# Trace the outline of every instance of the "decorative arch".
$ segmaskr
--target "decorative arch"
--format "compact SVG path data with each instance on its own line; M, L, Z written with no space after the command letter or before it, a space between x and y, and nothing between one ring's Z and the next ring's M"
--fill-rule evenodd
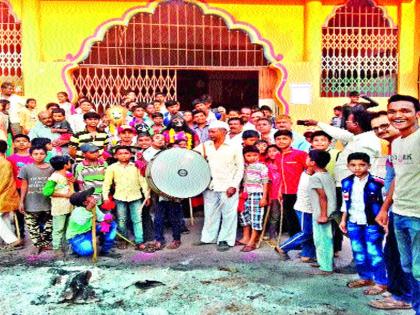
M62 69L62 76L71 99L76 99L78 92L73 81L82 79L79 74L81 70L93 67L100 64L108 67L107 71L128 65L137 67L136 71L129 72L125 77L113 78L104 83L108 86L108 91L120 98L119 92L111 87L118 84L128 86L133 82L133 78L140 75L150 84L151 76L155 76L154 84L157 92L160 88L159 84L171 87L171 71L178 68L195 69L210 67L216 69L227 67L235 67L239 70L248 64L253 67L264 67L274 70L277 76L274 97L282 112L288 112L288 104L281 94L287 80L287 71L281 63L282 55L276 55L270 42L262 37L260 33L250 24L236 21L228 12L217 8L212 8L206 3L196 0L173 1L161 0L155 0L146 5L132 8L125 12L122 17L106 21L97 27L95 33L84 40L78 52L74 55L68 54L66 59L70 62ZM201 12L200 16L182 16L182 11L177 12L177 18L185 20L185 29L170 35L177 36L181 35L187 43L175 47L176 53L171 52L171 43L176 42L171 38L167 38L168 47L163 46L160 36L166 32L153 32L153 28L143 22L148 19L149 24L157 25L161 28L166 28L174 22L171 16L164 17L160 9L165 6L192 6L195 12ZM186 32L191 20L195 27L199 26L201 16L205 19L212 19L217 25L210 25L214 27L220 27L220 37L204 39L203 47L189 47L187 40L197 33L181 34ZM229 36L229 47L235 45L234 38L225 34L234 31L238 34L236 40L243 46L254 53L253 58L244 56L230 55L221 49L208 49L218 44L222 45L222 36ZM135 53L134 36L142 36L143 32L151 32L148 36L153 39L149 47L139 47L140 53ZM100 53L104 46L111 47L115 46L114 51L105 56ZM122 40L127 47L127 43L134 45L131 51L118 49ZM158 47L160 62L154 62L152 50ZM165 90L169 97L173 97L170 90ZM203 37L205 38L206 31L203 25ZM231 63L236 58L237 64ZM76 82L76 84L85 84L82 82ZM95 81L101 80L96 76ZM227 27L227 32L222 29ZM249 45L243 42L249 41Z
M23 87L22 60L22 44L21 23L14 12L10 3L6 0L0 0L0 82L8 81L13 83L17 86Z
M349 91L355 90L370 96L389 96L395 93L397 89L398 63L398 29L383 9L379 7L371 0L350 0L344 5L336 8L332 14L327 20L322 30L321 93L321 97L340 97L347 96Z

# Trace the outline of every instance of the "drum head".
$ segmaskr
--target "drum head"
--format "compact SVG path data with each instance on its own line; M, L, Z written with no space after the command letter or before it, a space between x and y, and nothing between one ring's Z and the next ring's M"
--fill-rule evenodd
M190 150L178 148L174 148L159 152L150 163L147 168L146 174L149 185L156 193L169 197L176 198L188 198L196 196L203 192L208 186L211 179L209 166L205 159L197 152Z

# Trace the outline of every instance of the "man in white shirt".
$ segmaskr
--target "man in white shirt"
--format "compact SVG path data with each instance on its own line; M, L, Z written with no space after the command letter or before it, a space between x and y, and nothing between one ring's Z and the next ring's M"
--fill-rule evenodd
M239 186L243 176L244 168L244 163L242 153L235 146L226 141L226 135L229 129L228 125L224 122L220 121L213 121L209 127L209 134L210 140L197 146L195 150L202 154L209 164L212 180L208 188L204 193L204 224L200 242L196 245L201 245L217 243L219 251L225 251L234 246L236 238L237 224L237 217L238 195Z
M243 131L250 130L256 130L256 125L259 120L259 119L264 118L264 116L263 112L258 110L251 113L249 121L244 125Z
M242 150L242 140L243 126L243 122L241 118L237 117L233 117L228 120L228 124L230 129L226 137L226 141L235 145L241 148Z
M347 167L347 158L350 153L359 152L367 153L370 157L372 166L371 171L373 175L378 176L378 171L375 166L378 165L377 161L381 156L381 147L380 140L371 129L370 120L370 114L366 111L355 111L354 113L350 114L346 122L347 130L335 127L323 122L318 122L314 120L306 120L306 126L316 125L333 138L342 142L344 147L337 159L335 167L335 178L337 187L341 187L341 181L345 178L351 175L351 173Z
M1 90L0 99L4 99L9 101L10 105L9 114L10 127L13 135L20 134L21 130L19 116L20 111L25 107L25 100L21 97L15 94L14 93L14 85L9 82L4 82L1 86Z
M275 143L274 139L274 135L277 130L273 128L271 123L269 119L264 117L259 119L256 125L256 128L260 135L261 139L267 141L268 144L273 144Z

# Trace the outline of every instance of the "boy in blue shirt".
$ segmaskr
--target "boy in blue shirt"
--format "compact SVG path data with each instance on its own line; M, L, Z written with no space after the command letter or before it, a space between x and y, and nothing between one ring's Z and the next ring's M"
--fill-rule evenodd
M366 153L356 152L348 155L348 168L354 174L342 180L342 185L343 207L345 210L340 225L340 229L350 237L354 260L360 279L352 281L346 284L350 288L356 288L366 286L372 286L364 291L364 295L377 295L386 291L387 287L387 280L385 264L383 256L383 248L384 230L376 223L375 218L379 212L383 202L382 193L383 181L369 174L370 158Z

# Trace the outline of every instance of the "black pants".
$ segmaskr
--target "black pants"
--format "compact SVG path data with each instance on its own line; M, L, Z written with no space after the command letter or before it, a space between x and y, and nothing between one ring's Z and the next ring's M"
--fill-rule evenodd
M295 194L283 194L283 207L285 228L288 232L290 236L292 236L301 231L298 218L296 213L294 209L294 204L296 203L297 195Z
M333 241L334 253L338 252L342 250L343 235L338 225L335 221L332 221ZM336 210L340 212L342 205L342 196L341 189L340 187L336 187L336 206L337 204Z

